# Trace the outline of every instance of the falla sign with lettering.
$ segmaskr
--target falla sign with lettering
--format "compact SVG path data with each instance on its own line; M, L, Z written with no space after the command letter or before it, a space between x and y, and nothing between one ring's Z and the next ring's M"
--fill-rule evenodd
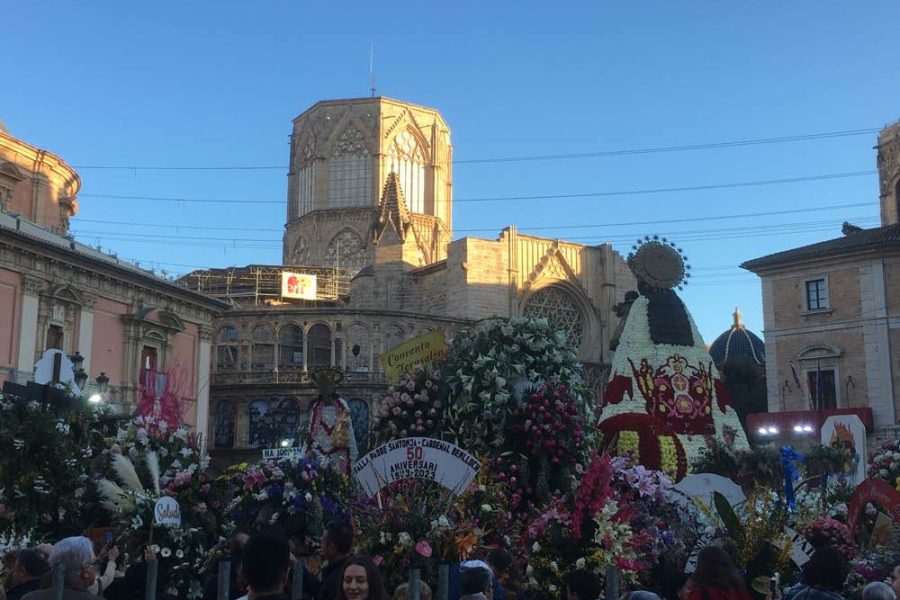
M156 502L154 510L154 520L156 524L162 526L177 527L181 527L181 512L180 507L176 499L169 496L163 496Z

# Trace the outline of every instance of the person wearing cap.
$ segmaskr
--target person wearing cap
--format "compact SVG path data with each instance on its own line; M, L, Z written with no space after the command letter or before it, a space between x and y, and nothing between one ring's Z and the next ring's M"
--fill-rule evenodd
M484 561L478 560L466 561L460 564L460 571L458 580L460 600L493 600L493 578L491 569Z

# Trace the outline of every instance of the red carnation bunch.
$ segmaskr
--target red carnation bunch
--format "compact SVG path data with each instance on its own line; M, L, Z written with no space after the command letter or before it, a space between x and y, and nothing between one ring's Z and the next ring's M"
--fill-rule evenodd
M611 460L608 455L596 454L585 472L575 498L575 506L571 519L571 528L573 537L577 539L581 537L583 523L599 514L613 493L611 482L613 474Z
M804 535L813 547L818 548L831 546L849 560L857 554L858 549L847 525L829 517L819 517L803 530Z
M572 393L566 385L548 382L542 385L526 396L522 405L512 411L513 419L513 431L517 434L523 436L525 448L531 456L547 456L553 465L573 463L584 438L584 432L582 418Z

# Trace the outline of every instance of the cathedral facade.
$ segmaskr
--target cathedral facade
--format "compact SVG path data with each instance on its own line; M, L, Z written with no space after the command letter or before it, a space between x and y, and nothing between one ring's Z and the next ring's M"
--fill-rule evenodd
M403 341L439 329L450 340L460 328L487 317L541 316L564 333L585 365L589 383L598 387L610 369L609 340L617 321L613 308L637 283L621 256L608 244L590 246L520 234L513 225L502 230L496 239L452 238L452 150L449 127L436 110L385 98L320 101L293 121L282 265L263 265L196 271L181 279L184 285L228 302L231 306L216 323L211 396L210 448L220 465L259 455L260 449L294 443L316 391L310 375L317 366L334 366L345 371L337 390L351 408L359 450L366 449L371 416L389 387L377 357ZM282 273L317 276L315 296L292 300L281 295Z

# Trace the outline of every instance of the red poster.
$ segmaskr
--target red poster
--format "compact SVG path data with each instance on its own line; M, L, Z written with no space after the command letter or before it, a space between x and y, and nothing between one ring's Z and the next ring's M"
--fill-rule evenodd
M894 522L900 523L900 493L883 480L876 477L870 477L862 482L856 489L851 499L848 507L847 524L854 533L859 525L859 516L869 502L873 503L879 507L892 518Z

